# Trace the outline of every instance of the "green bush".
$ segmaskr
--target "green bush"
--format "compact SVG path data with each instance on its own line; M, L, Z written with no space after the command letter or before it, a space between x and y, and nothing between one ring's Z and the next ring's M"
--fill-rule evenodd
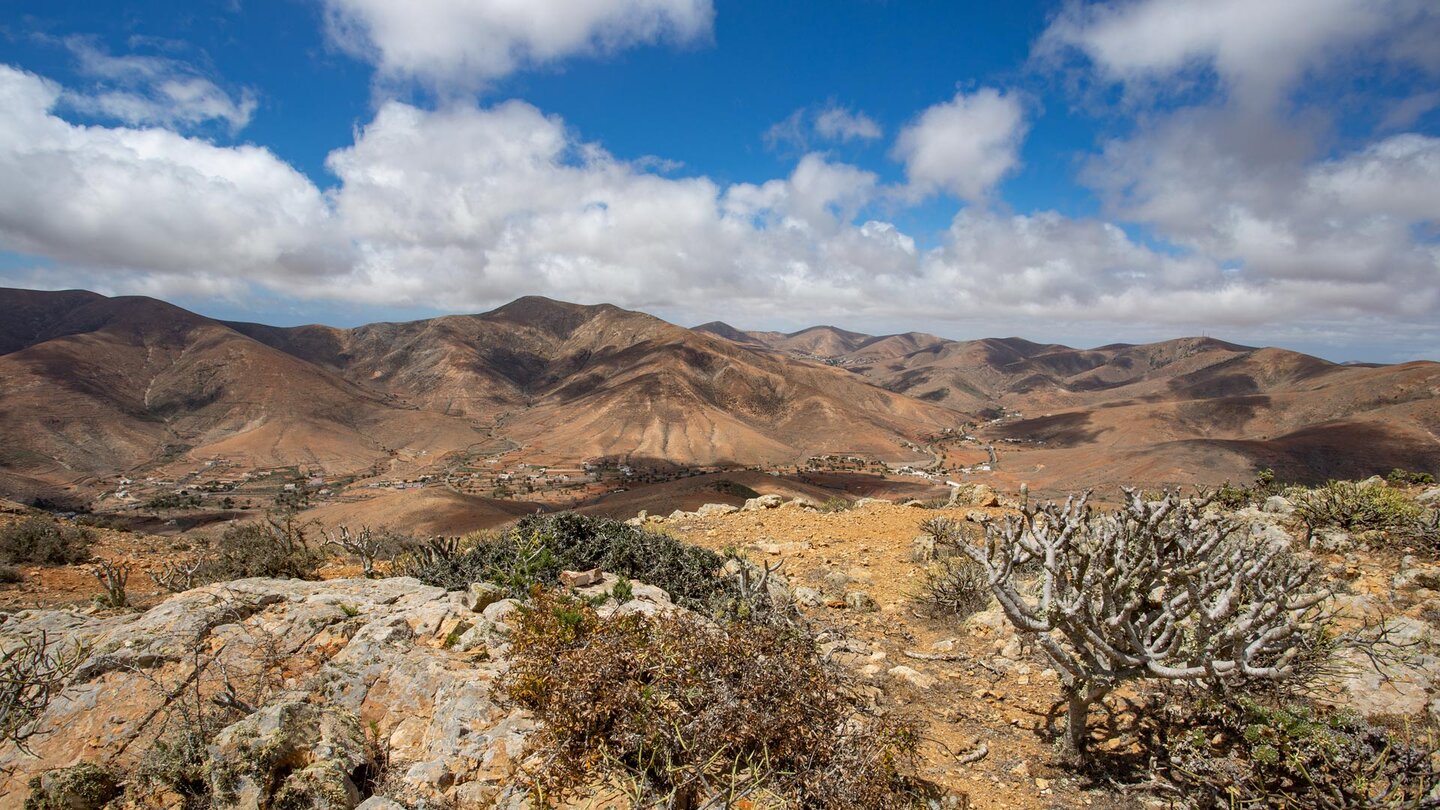
M504 534L483 538L463 550L456 548L453 553L414 554L396 566L395 573L415 577L431 585L458 591L479 580L498 583L521 597L535 585L555 586L561 571L597 568L664 589L678 603L698 608L727 587L719 573L724 560L714 552L682 542L668 535L633 527L610 519L567 512L526 516Z
M543 591L521 613L512 636L511 665L499 687L512 702L533 712L540 725L529 739L526 759L544 764L524 774L538 806L551 806L597 783L623 785L634 807L732 806L741 795L772 799L758 804L812 808L897 807L923 805L902 772L913 760L919 741L918 729L908 720L867 713L839 670L820 659L813 636L792 629L752 623L714 624L691 614L621 614L602 620L590 604Z
M1199 807L1413 808L1427 806L1426 796L1440 781L1431 759L1437 751L1434 740L1377 726L1351 714L1299 702L1266 705L1244 698L1222 699L1208 696L1195 700L1172 701L1159 739L1162 749L1157 753L1171 779Z
M1436 483L1435 476L1429 473L1407 471L1400 468L1394 468L1387 476L1387 481L1393 486L1432 485Z
M46 565L62 565L88 562L91 556L90 547L94 540L94 534L87 529L62 523L53 518L41 516L33 516L19 522L0 527L0 563L18 564L27 563Z
M114 774L93 763L83 762L70 767L56 770L32 778L29 782L30 793L24 804L24 810L74 810L78 808L99 808L120 794L122 789Z
M1305 492L1296 498L1296 518L1311 532L1323 528L1336 528L1348 531L1408 531L1425 516L1423 508L1401 491L1387 487L1348 481L1331 481L1322 486Z

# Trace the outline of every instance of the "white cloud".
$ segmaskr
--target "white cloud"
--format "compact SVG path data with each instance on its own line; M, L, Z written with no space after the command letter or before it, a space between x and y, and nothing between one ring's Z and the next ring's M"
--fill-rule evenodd
M244 90L235 98L187 63L163 57L143 55L111 55L86 38L72 37L65 40L65 45L77 59L79 72L100 82L99 86L89 91L67 91L63 97L67 105L79 111L136 125L158 125L168 127L193 127L209 121L223 121L233 133L247 126L259 104L253 92Z
M883 129L873 118L861 111L857 111L831 103L823 107L803 107L794 111L784 119L771 126L762 136L771 149L787 148L800 153L809 152L818 142L845 143L853 141L873 141L883 137Z
M1365 274L1293 275L1252 245L1283 244L1274 236L1245 236L1294 224L1255 216L1231 229L1196 228L1189 251L1154 249L1112 223L1045 212L1009 217L972 205L926 248L888 221L862 220L873 201L886 195L874 173L812 153L800 157L790 175L761 183L723 185L703 176L666 177L651 170L652 161L622 161L568 129L563 121L519 100L486 107L464 102L429 111L399 102L384 103L350 147L332 152L328 164L339 184L327 194L265 149L216 145L157 129L74 126L53 114L62 88L30 74L0 67L0 249L50 259L43 282L156 295L244 295L253 286L287 297L459 311L478 311L531 292L586 302L608 301L696 322L721 317L745 324L820 319L921 326L1053 333L1056 323L1089 323L1100 334L1147 324L1173 328L1281 328L1377 320L1393 331L1433 322L1439 314L1435 250L1387 236L1431 209L1436 140L1402 135L1295 173L1284 190L1308 206L1341 210L1332 242L1302 256L1388 244L1395 269ZM1220 246L1225 238L1245 248L1247 266L1228 270ZM1260 212L1264 182L1238 192Z
M876 140L883 136L883 130L876 121L864 113L832 105L822 110L816 115L814 124L817 134L824 138L835 141L847 142L853 140Z
M74 126L52 114L63 93L58 85L0 64L0 159L0 240L8 250L41 255L76 265L128 269L177 279L193 274L250 278L263 282L330 272L333 244L327 209L321 194L304 176L266 150L250 146L222 148L164 130Z
M417 80L436 87L472 90L522 68L548 64L575 55L604 54L635 45L665 41L687 43L710 35L715 13L710 0L416 0L325 0L330 39L344 50L374 62L385 80Z
M893 156L904 163L913 193L918 197L942 190L972 202L986 199L996 184L1019 165L1018 151L1027 129L1023 107L1018 98L990 88L983 88L971 94L960 92L950 101L930 107L900 133L893 150Z
M1368 48L1365 56L1435 69L1440 63L1432 44L1440 33L1440 7L1431 0L1136 0L1132 2L1068 3L1037 42L1037 53L1046 58L1061 57L1068 48L1083 52L1105 79L1126 84L1131 90L1146 94L1185 86L1175 78L1211 70L1239 105L1257 109L1271 107L1308 72L1322 70L1380 38L1382 46Z

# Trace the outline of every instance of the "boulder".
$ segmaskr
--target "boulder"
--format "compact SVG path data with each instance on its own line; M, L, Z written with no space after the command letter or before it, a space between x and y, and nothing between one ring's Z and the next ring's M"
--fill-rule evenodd
M797 606L807 608L813 608L818 607L824 604L824 598L821 592L813 588L802 586L794 588L793 593L794 601Z
M1440 590L1440 565L1415 565L1406 568L1395 575L1392 580L1392 586L1395 591L1403 593L1412 592L1422 589L1435 590Z
M254 749L244 738L270 739L304 775L280 780L303 807L316 795L351 796L345 784L368 748L354 746L371 733L388 752L392 777L385 794L405 806L489 806L521 800L513 780L533 723L526 712L496 703L490 687L506 667L505 623L519 603L505 598L484 608L480 621L461 595L399 577L322 581L248 579L202 587L174 596L145 612L94 616L78 610L35 610L0 616L0 648L16 638L37 638L42 631L52 643L83 646L87 656L64 689L39 716L30 756L11 747L0 748L0 807L21 807L34 777L87 760L102 762L116 774L131 772L154 744L154 733L168 713L166 695L191 679L198 656L207 661L199 683L206 700L223 694L227 678L240 689L239 698L257 709L212 742L230 752ZM258 786L255 770L232 773L234 785L251 784L271 796L281 786ZM405 775L415 768L450 774L445 785L411 779ZM296 725L282 734L270 734L274 718L287 711ZM468 622L459 642L447 645L447 638ZM273 683L278 691L255 691L249 684Z
M966 505L981 507L996 507L1000 505L1000 499L990 486L983 484L976 484L971 487L968 493L962 492L959 496L959 500L963 500Z
M37 810L100 810L112 799L119 795L122 789L113 773L93 763L83 762L73 766L49 771L32 780L32 793L24 805L27 810L31 810L32 806Z
M730 504L718 503L707 503L696 510L695 515L702 517L709 517L723 515L738 511L738 508Z
M1440 505L1440 487L1432 487L1422 492L1416 499L1419 503L1427 505Z
M506 597L505 589L493 583L483 582L471 583L464 596L464 605L473 612L481 613L492 604Z
M850 591L845 594L844 600L847 608L859 612L870 612L877 609L877 605L875 601L867 592L861 591Z
M209 747L207 769L215 807L242 810L264 810L271 807L311 807L326 810L349 810L359 804L363 769L373 768L367 741L358 717L343 707L314 705L301 693L282 697L221 731Z
M769 494L746 500L744 505L740 511L760 511L778 508L785 502L783 497L777 494Z
M1295 506L1290 500L1282 496L1275 495L1267 498L1261 507L1262 511L1270 514L1289 515L1295 511Z
M884 504L889 505L893 502L888 500L877 498L866 497L856 500L852 505L852 509L862 509L872 505Z

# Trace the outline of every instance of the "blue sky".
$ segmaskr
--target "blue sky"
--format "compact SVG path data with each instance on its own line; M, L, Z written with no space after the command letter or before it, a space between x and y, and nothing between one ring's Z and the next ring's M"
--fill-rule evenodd
M1146 0L1016 3L670 0L412 0L215 0L54 4L11 0L0 20L0 284L156 295L211 315L281 323L353 323L487 309L526 293L639 308L686 325L719 318L743 327L795 329L821 321L872 332L918 329L960 339L1000 334L1085 345L1203 334L1309 350L1334 359L1440 358L1440 50L1440 6L1416 0Z

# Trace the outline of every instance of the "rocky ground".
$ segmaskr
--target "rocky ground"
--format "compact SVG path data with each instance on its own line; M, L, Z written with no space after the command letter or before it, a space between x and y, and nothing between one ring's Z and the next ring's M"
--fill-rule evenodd
M198 716L223 728L206 755L211 768L252 808L289 790L325 790L343 806L362 793L395 797L409 807L523 806L512 779L531 720L496 701L489 688L506 664L507 615L515 604L482 591L451 594L407 578L320 581L244 580L192 590L137 612L78 605L20 610L0 616L0 638L7 646L43 635L85 656L72 683L47 709L27 751L0 750L0 807L21 806L31 778L82 761L125 772L145 764L157 740L171 740ZM774 497L757 499L742 509L717 505L638 522L713 549L734 549L783 576L804 616L820 634L823 651L867 683L870 699L887 708L911 712L927 727L919 775L961 794L976 808L1141 807L1146 801L1060 767L1048 731L1058 721L1060 690L1054 673L994 607L963 620L929 615L916 598L932 548L919 537L922 520L941 516L973 525L1004 512L1000 499L982 490L968 504L935 510L871 500L845 511L825 512ZM1377 548L1380 538L1330 534L1317 551L1337 589L1336 605L1345 621L1385 620L1407 648L1406 659L1379 673L1358 665L1336 682L1330 698L1373 714L1433 723L1440 719L1440 660L1433 645L1440 620L1440 568L1419 549ZM1141 696L1120 691L1109 702L1097 747L1121 756L1135 749L1128 703ZM1287 503L1276 501L1241 513L1255 532L1291 533ZM144 537L106 535L98 549L160 562L175 549L126 549ZM669 610L664 592L639 586L627 610ZM89 575L76 566L39 572L25 588L37 588ZM178 807L179 796L156 794L135 807ZM31 590L7 591L6 605L21 604ZM392 807L371 798L366 810Z

